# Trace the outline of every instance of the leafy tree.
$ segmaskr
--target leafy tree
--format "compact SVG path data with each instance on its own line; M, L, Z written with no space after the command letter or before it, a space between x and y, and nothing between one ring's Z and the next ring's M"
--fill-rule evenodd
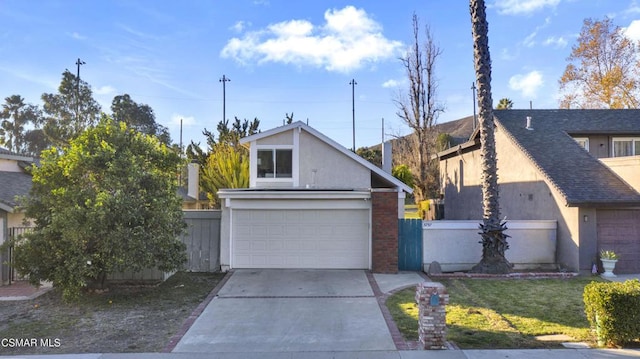
M401 164L392 168L392 176L403 182L405 184L410 187L413 187L415 183L414 177L409 167L405 164Z
M178 269L186 259L185 245L177 238L185 228L180 199L176 193L176 170L181 160L176 152L169 149L155 138L127 128L125 124L106 120L82 133L63 148L52 148L43 152L40 166L33 169L33 187L24 202L27 217L35 220L36 228L15 249L16 269L29 277L30 282L51 281L57 287L62 288L65 299L74 299L87 286L104 286L107 275L115 271L138 270L154 267L167 271Z
M249 159L247 155L241 151L226 143L217 144L209 156L206 163L202 168L201 185L213 207L219 207L220 205L217 193L220 189L229 188L248 188L250 179L249 172Z
M380 167L382 166L382 153L381 149L376 149L365 147L361 147L356 150L356 154L377 166Z
M416 138L412 143L411 153L413 158L412 162L406 162L416 174L415 198L418 202L438 192L438 179L437 172L432 171L431 156L434 150L434 135L432 128L440 114L444 111L444 107L437 101L437 81L435 75L435 68L436 62L442 52L435 42L428 26L425 29L426 41L422 45L419 34L419 22L415 12L412 19L413 35L413 44L401 61L408 77L409 91L407 98L395 100L398 110L397 114L404 123L414 131Z
M42 101L44 102L45 122L43 129L45 133L52 143L58 146L68 144L70 140L76 137L86 129L96 124L100 117L100 106L93 98L90 86L84 81L80 80L73 74L67 70L64 71L61 83L56 94L46 93L42 94Z
M155 119L155 115L153 110L149 105L136 103L128 94L115 96L111 106L112 116L115 121L126 123L128 127L149 135L157 136L161 142L167 145L171 145L171 140L169 132L167 128L157 123Z
M37 124L41 115L40 111L36 106L25 103L23 98L19 95L14 95L5 98L5 102L2 106L2 112L0 112L0 119L3 119L0 123L0 144L4 145L10 150L16 153L25 153L29 152L28 148L28 144L26 136L28 132L25 127L31 124Z
M470 7L472 27L472 33L474 44L474 62L478 92L479 118L479 126L481 146L480 152L482 176L482 190L483 222L480 226L483 248L481 261L472 268L472 272L489 273L508 273L512 266L505 257L505 252L508 248L507 237L504 233L506 226L500 220L498 188L497 164L495 144L491 86L491 62L488 41L488 24L486 16L486 9L484 0L470 0Z
M628 108L637 108L640 104L640 70L638 62L639 46L627 37L619 26L615 26L610 18L602 20L585 19L576 45L572 47L571 55L567 58L568 64L559 82L562 97L560 103L560 108L609 108L613 109Z
M451 135L447 133L441 133L437 135L436 144L436 148L438 152L445 150L451 147L451 143L453 139Z
M290 116L288 113L285 113L285 124L291 124L293 122L294 118L294 113L292 112Z
M496 110L508 110L513 108L513 101L508 98L501 98L499 101L497 107L496 105Z

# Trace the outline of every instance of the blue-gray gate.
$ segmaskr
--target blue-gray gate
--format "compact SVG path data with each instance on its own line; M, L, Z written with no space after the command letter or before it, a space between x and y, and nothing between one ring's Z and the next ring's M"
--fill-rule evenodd
M418 271L422 270L422 251L423 247L422 234L422 219L399 219L398 228L398 269L402 271Z

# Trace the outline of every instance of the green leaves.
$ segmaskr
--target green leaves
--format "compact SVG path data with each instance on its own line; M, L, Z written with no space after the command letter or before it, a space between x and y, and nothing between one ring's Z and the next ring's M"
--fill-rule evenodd
M103 285L106 274L127 269L138 270L155 267L165 270L176 270L186 259L184 245L177 239L186 226L182 217L181 201L176 192L177 180L176 172L181 161L179 155L162 144L154 137L145 135L128 128L124 123L117 124L107 119L83 132L65 147L44 151L40 167L33 170L33 186L25 205L27 217L35 219L36 227L24 243L16 247L16 259L19 270L35 282L47 280L62 288L67 299L77 296L82 288L91 285Z

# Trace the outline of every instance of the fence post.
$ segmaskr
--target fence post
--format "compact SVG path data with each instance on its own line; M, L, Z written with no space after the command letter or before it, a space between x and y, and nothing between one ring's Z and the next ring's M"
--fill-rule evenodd
M431 282L422 282L417 285L416 292L416 300L418 304L419 314L418 320L419 322L419 342L423 349L433 350L436 349L447 349L446 338L446 314L445 307L449 300L449 296L447 290L441 283Z

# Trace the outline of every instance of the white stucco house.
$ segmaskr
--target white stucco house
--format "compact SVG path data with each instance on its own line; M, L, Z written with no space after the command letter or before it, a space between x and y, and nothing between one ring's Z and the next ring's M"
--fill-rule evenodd
M222 201L221 244L221 266L223 271L238 268L303 268L370 269L379 272L397 272L397 218L402 218L405 194L413 190L386 172L357 155L303 122L296 122L243 138L240 142L250 148L250 189L225 189L217 192Z

